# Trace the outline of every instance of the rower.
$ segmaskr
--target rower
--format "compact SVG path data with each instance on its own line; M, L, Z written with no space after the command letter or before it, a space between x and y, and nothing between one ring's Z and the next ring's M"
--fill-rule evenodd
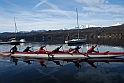
M13 55L14 52L17 52L17 48L16 45L10 49L10 51Z
M77 46L78 47L72 48L69 49L69 53L72 52L80 53L79 50L81 47Z
M37 52L40 53L46 53L46 51L44 49L45 46L41 46L38 50Z
M62 52L58 50L63 46L59 46L61 47L58 47L54 50L51 52Z
M34 52L30 50L31 47L26 47L26 49L22 52Z
M94 52L98 53L100 51L96 51L93 49L96 49L94 48L98 46L96 45L94 46L92 46L87 52L87 53L91 53Z
M80 53L79 50L81 47L77 46L75 49L76 52L79 53Z

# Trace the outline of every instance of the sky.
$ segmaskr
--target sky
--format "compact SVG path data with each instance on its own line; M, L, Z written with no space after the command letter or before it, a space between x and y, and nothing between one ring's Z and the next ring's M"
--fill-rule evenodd
M77 7L78 15L78 22L80 26L84 26L84 27L88 25L99 26L103 27L106 26L111 26L117 24L123 24L124 22L124 0L0 0L0 32L14 32L15 30L15 23L16 21L16 24L18 31L22 31L41 30L57 30L66 28L70 28L76 26L77 26L77 16L76 9ZM15 22L14 22L14 18L15 18Z

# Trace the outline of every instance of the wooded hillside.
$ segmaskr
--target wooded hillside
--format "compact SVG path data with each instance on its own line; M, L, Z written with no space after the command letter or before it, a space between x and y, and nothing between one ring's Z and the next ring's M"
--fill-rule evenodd
M74 30L51 30L44 32L25 33L18 33L17 35L17 39L19 39L23 38L27 41L32 42L45 42L52 41L56 42L59 41L64 43L64 41L65 39L66 41L68 34L70 39L75 38L76 38L78 34L77 33L77 29L72 29ZM83 38L84 38L86 35L88 39L93 38L99 38L97 37L104 38L120 38L124 39L124 24L118 26L102 27L103 28L99 27L95 27L94 29L94 27L83 29L78 30L80 31L80 37ZM0 40L7 41L11 38L15 36L15 34L13 33L1 33L0 36Z

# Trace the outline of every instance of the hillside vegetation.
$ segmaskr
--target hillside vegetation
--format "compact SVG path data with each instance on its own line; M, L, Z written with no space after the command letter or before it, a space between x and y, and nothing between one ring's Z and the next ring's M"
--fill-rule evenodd
M17 36L18 39L24 38L26 41L33 42L46 42L51 41L58 42L56 41L64 42L65 39L66 41L68 34L70 39L75 38L76 38L78 34L77 33L77 29L72 29L74 30L51 30L44 32L38 32L22 33L18 33ZM99 27L95 27L94 29L94 27L83 29L81 29L79 30L80 34L80 38L84 38L86 35L88 39L95 38L120 38L124 39L124 24L123 24L118 26L102 27L103 28ZM15 34L13 33L1 33L0 36L0 40L7 41L11 38L15 36Z

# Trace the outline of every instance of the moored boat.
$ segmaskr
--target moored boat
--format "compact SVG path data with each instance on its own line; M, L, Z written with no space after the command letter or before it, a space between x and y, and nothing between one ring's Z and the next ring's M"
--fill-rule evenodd
M80 38L79 37L80 33L79 35L79 27L78 18L78 14L77 9L76 7L77 18L77 22L78 34L77 32L78 38L74 39L68 40L65 41L65 44L76 44L85 43L87 38L85 37L84 39ZM68 35L68 37L69 37L69 36Z

